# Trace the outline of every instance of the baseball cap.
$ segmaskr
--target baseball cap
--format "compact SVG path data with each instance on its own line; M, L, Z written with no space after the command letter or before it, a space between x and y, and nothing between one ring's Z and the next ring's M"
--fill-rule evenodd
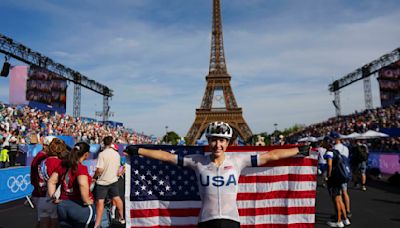
M341 138L340 134L336 132L330 132L329 137L334 138L332 139L337 139Z

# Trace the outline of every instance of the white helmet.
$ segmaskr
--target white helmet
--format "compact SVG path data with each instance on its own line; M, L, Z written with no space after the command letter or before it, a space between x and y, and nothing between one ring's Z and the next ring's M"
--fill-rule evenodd
M50 145L51 141L55 138L57 137L54 136L46 136L44 139L43 144L47 146Z
M233 133L233 129L228 124L224 122L219 122L218 121L210 123L206 130L205 134L207 138L214 137L221 137L229 139L232 137Z

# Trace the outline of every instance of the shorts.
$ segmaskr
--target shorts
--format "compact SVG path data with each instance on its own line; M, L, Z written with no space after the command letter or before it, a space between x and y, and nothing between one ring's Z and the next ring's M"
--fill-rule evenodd
M328 179L327 183L327 187L328 191L331 196L331 197L340 196L342 192L342 190L347 190L347 185L347 183L335 183L334 180L330 179ZM346 189L343 189L344 185L346 188Z
M57 205L53 203L50 197L38 197L37 202L37 208L38 218L46 218L57 219Z
M343 191L347 191L348 185L347 183L343 183L341 184L341 188Z
M317 174L321 175L326 176L327 169L327 167L328 169L327 164L320 164L318 165L318 169L319 173Z
M328 171L327 170L328 166L326 165L328 164L319 164L318 167L321 171L322 172Z
M240 228L240 223L236 221L228 219L214 219L207 221L198 223L198 228Z
M352 172L355 174L364 174L365 176L367 168L367 163L368 162L365 161L352 165Z
M365 175L366 174L367 166L367 162L365 161L362 162L358 164L358 169L360 173Z
M117 197L118 196L119 198L119 193L118 182L116 182L109 185L102 185L96 184L95 191L95 196L96 200L100 199L104 199L108 196L111 198Z

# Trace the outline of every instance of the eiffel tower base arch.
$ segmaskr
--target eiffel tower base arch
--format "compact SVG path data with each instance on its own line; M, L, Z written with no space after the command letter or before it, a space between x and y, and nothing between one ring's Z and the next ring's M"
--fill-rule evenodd
M194 122L188 132L187 136L187 142L189 145L193 145L197 142L195 141L200 138L209 124L209 123L217 121L222 121L228 123L234 130L234 135L231 141L231 143L239 136L246 141L252 137L252 133L249 127L243 117L241 108L237 108L232 110L217 110L219 109L212 110L196 109L196 117Z

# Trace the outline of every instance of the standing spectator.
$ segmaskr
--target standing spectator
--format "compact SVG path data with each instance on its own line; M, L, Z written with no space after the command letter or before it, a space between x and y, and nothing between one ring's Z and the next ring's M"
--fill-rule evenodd
M318 173L322 178L322 186L325 187L326 187L327 169L327 163L325 159L326 148L323 147L323 145L317 147L318 153Z
M348 163L349 157L349 151L347 147L341 143L340 135L337 133L332 131L331 136L335 141L335 145L332 148L336 150L347 159L346 163ZM350 219L352 215L350 208L350 198L347 190L348 186L348 183L342 183L342 196L344 200L347 215Z
M37 205L40 197L44 197L46 196L46 192L41 190L42 189L40 185L39 172L39 166L42 161L47 158L47 154L46 151L48 146L52 141L55 137L53 136L47 136L44 141L43 146L43 150L39 152L38 153L33 159L31 163L30 175L30 179L31 183L33 186L32 197L35 204ZM40 215L38 210L37 212L37 223L36 227L40 227Z
M2 148L0 152L0 168L7 168L9 164L9 146L6 146L2 147Z
M0 131L0 168L4 168L5 166L5 162L3 161L7 160L8 154L8 150L7 152L6 154L5 152L3 156L3 149L4 145L3 147L4 140L3 135L1 133ZM1 106L1 101L0 104Z
M113 144L113 136L106 136L103 141L105 148L99 155L98 158L94 177L97 177L95 194L96 198L96 219L95 228L100 227L101 219L103 214L104 208L104 202L107 196L111 197L113 202L115 202L118 211L119 217L119 222L124 225L125 223L123 212L123 203L119 195L118 182L117 184L118 178L119 169L121 165L121 159L115 144Z
M57 211L56 205L52 203L50 198L47 195L47 182L54 171L56 169L60 166L61 161L60 159L63 153L65 153L67 149L66 144L60 139L54 138L49 145L45 150L47 157L41 161L38 167L38 176L40 191L44 196L38 199L36 208L40 219L40 228L58 228Z
M357 140L357 143L353 151L351 162L354 183L358 188L359 179L361 179L361 185L362 183L361 189L366 192L366 173L368 157L369 153L368 148L369 147L360 140Z
M88 158L90 146L86 143L80 142L75 144L73 148L61 162L61 166L53 172L48 182L48 194L53 200L53 202L57 203L57 211L60 228L68 228L72 227L77 228L84 228L88 227L93 228L94 224L94 214L93 195L89 187L92 181L91 177L86 166L81 163ZM56 184L60 182L61 184L60 202L55 196L56 188Z
M331 227L344 227L344 225L350 225L350 222L348 218L345 206L342 200L342 193L343 189L342 187L344 183L337 178L338 175L335 175L337 171L338 161L339 160L338 155L339 151L335 153L333 148L328 139L324 141L324 146L327 150L325 154L325 158L327 161L328 170L327 175L327 180L328 190L333 201L335 210L337 214L335 220L336 221L329 221L327 224ZM344 219L345 218L342 222L342 215Z
M10 150L9 153L10 165L11 167L15 166L17 153L18 153L18 147L17 140L15 136L12 136L9 141Z
M283 135L279 135L279 145L284 145L285 143L285 137Z

